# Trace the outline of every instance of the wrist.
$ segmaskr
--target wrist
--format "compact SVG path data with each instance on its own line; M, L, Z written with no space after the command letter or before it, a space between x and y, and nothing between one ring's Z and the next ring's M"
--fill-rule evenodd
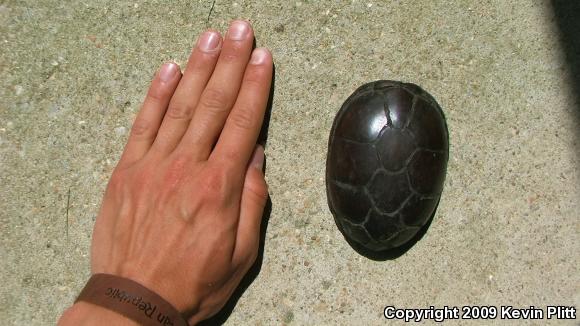
M143 325L154 326L165 325L186 326L187 322L181 312L174 306L156 292L138 282L131 279L110 274L101 273L93 274L75 301L77 303L88 303L92 306L96 306L100 309L109 311ZM72 316L82 316L82 312L86 309L84 305L72 310Z
M110 325L137 326L139 324L126 317L111 310L86 302L77 302L65 311L58 322L58 326L77 325Z

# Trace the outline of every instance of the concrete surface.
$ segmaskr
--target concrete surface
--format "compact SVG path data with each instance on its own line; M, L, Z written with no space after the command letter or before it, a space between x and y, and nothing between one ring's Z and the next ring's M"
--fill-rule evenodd
M217 1L208 23L211 1L118 1L0 0L0 262L0 319L4 325L52 325L64 308L69 306L89 275L88 257L91 229L107 179L118 158L150 78L160 63L173 59L183 64L197 35L210 25L223 31L231 19L241 17L254 22L258 44L273 50L276 64L276 90L269 132L267 178L273 203L261 273L243 295L226 323L268 325L297 324L388 325L381 315L386 305L409 308L473 305L512 305L518 307L555 305L580 306L579 141L575 132L579 126L572 114L575 103L548 1L357 1ZM438 213L426 236L402 258L377 263L360 256L348 246L335 226L326 204L324 177L327 137L335 114L346 97L363 82L387 78L415 82L431 92L444 108L449 126L451 146L448 176ZM539 325L549 321L531 321Z

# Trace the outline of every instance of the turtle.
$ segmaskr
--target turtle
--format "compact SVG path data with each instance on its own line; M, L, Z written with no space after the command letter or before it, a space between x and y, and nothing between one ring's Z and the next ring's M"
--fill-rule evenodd
M448 129L442 109L431 95L415 84L389 80L378 80L360 86L344 103L336 115L330 132L326 165L326 188L328 205L338 228L349 243L372 253L384 252L403 246L412 240L431 218L439 202L445 181L449 151Z

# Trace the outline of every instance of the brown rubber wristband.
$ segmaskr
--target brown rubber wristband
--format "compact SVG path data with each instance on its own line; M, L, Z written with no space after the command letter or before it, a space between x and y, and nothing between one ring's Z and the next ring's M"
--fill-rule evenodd
M106 274L93 274L75 301L83 301L97 305L116 312L142 325L149 326L187 326L188 324L180 313L167 301L157 294L134 281L117 276Z

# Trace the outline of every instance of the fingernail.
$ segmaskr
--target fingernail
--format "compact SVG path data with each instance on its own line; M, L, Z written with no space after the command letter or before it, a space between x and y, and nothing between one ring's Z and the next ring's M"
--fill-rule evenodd
M258 48L254 50L251 56L250 63L256 65L264 63L268 54L266 50L262 48Z
M217 32L211 31L207 31L201 35L198 41L198 48L203 51L210 51L215 50L218 46L220 42L219 34Z
M265 154L264 153L264 149L261 145L257 145L255 148L253 155L251 159L251 164L253 167L262 171L264 163Z
M160 80L164 82L168 82L172 80L175 76L178 70L177 64L173 63L165 63L160 70L159 75Z
M234 40L243 40L249 35L250 27L247 21L233 21L228 31L227 35L229 39Z

